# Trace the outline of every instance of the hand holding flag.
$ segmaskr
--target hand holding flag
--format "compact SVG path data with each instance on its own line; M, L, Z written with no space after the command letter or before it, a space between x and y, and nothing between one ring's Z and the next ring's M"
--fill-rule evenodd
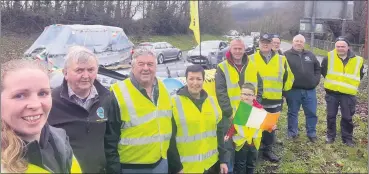
M270 132L272 132L273 128L277 123L278 119L280 115L280 112L274 113L269 113L263 109L260 109L252 106L244 102L240 102L239 106L236 112L235 116L233 120L233 124L258 129L266 130Z

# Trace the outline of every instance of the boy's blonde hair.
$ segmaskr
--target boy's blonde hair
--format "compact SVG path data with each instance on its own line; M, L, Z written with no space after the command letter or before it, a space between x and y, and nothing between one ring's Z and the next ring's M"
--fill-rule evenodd
M251 83L244 83L241 88L244 89L248 89L252 91L253 91L254 95L256 91L255 89L255 86Z

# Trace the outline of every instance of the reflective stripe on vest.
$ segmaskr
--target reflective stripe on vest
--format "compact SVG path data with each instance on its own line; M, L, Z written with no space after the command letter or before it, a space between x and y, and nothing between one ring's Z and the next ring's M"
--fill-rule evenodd
M158 143L163 141L167 141L170 140L171 136L171 134L164 134L160 135L155 135L150 137L132 138L121 138L120 143L120 144L125 145L141 145L154 143Z
M218 153L218 150L216 149L209 151L204 154L195 155L191 156L180 157L181 162L189 162L202 161L208 158L209 158L214 155Z
M187 124L186 123L186 119L185 117L183 108L179 96L176 96L175 99L176 104L178 111L178 115L180 120L180 124L182 128L183 132L184 135L180 137L176 137L176 141L179 142L190 142L198 140L209 137L216 136L216 131L210 131L198 134L192 136L188 136L189 133ZM219 118L219 113L216 106L214 99L210 97L210 102L216 114L216 120L220 119Z
M172 111L170 110L163 110L155 111L146 115L141 117L137 117L137 114L132 100L127 88L126 84L121 81L116 83L118 84L118 85L121 90L121 91L125 97L125 101L127 106L128 112L130 115L131 120L122 124L121 128L125 129L126 128L133 127L138 125L143 124L156 118L165 117L171 117L172 113ZM120 105L120 102L117 103ZM118 98L116 98L117 100L118 102ZM122 106L119 107L122 108Z

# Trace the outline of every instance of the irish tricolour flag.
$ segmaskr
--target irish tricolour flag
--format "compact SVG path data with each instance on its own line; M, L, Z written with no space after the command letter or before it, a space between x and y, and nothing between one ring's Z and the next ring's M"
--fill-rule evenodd
M250 105L246 103L241 101L235 115L233 122L233 124L237 125L244 126L251 128L266 130L267 130L271 131L273 126L277 123L280 112L276 113L269 113L262 109L257 108Z

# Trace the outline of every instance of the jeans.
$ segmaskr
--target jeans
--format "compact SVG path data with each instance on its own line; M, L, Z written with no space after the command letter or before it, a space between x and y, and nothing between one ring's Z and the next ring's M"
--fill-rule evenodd
M123 167L121 173L125 174L128 173L168 173L168 163L167 159L162 159L160 163L154 168L150 168L136 169L125 169Z
M290 89L292 90L286 92L286 100L288 107L288 114L287 112L288 120L288 130L287 134L289 137L293 137L298 135L298 113L300 109L301 104L302 105L304 112L306 120L306 124L307 136L310 137L316 137L316 133L317 115L316 116L317 106L316 89L309 90L299 89Z
M342 140L344 142L348 141L352 141L352 137L354 125L353 124L352 118L355 113L356 99L356 97L351 95L339 94L333 94L327 93L325 97L325 98L327 105L327 138L334 140L336 136L336 118L338 110L339 105L340 106L342 118L340 123Z

